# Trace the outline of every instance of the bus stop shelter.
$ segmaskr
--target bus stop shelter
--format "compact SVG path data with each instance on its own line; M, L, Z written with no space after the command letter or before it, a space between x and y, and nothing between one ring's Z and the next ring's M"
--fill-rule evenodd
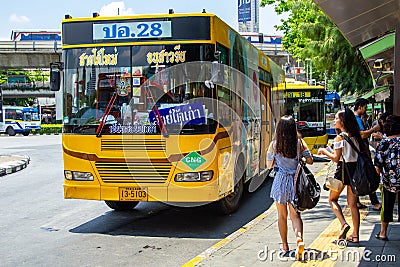
M400 0L319 0L313 0L329 18L337 25L339 29L352 46L358 48L368 65L374 78L375 86L379 86L382 80L394 82L393 99L393 113L400 116L400 105L395 103L400 103L400 34L395 33L400 31Z

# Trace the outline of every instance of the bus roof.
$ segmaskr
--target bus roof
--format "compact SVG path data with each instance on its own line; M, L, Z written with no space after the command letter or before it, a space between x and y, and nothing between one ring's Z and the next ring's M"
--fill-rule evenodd
M170 14L166 13L142 14L133 15L127 16L112 16L107 17L105 16L89 17L71 18L73 17L66 18L62 20L62 24L63 23L86 21L117 20L141 19L165 18L166 17L189 17L187 16L195 17L193 16L217 17L215 14L211 13L196 12L194 13L179 13L175 14L175 13ZM70 15L66 15L66 17L68 16Z
M297 81L291 78L287 78L285 82L286 83L281 83L278 87L279 90L299 90L303 89L310 90L318 90L325 89L324 86L318 85L310 85L306 82L302 81Z
M29 107L17 106L3 106L3 109L16 110L21 110L23 112L38 112L38 109L33 107Z

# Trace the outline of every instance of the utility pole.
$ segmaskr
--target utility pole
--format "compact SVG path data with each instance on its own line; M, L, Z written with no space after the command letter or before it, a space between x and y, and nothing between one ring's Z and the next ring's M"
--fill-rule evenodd
M312 79L312 59L308 58L305 59L306 67L307 83L308 85L309 83ZM308 73L309 71L309 75Z

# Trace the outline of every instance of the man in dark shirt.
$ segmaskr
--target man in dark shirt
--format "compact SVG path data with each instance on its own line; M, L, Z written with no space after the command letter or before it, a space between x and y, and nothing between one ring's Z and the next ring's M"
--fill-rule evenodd
M380 130L380 124L376 125L370 129L366 129L366 128L363 122L362 117L366 112L367 108L368 100L367 100L363 98L360 98L355 101L354 106L354 111L360 130L361 137L362 137L368 148L369 148L369 139L368 139L371 135L371 134ZM378 211L381 209L381 205L377 197L376 192L375 192L369 195L369 196L372 206L373 204L373 209ZM362 208L362 204L358 202L357 205Z

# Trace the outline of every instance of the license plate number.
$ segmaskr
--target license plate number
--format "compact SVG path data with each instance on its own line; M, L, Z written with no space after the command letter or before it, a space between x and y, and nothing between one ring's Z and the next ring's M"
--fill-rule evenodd
M122 201L147 201L148 197L147 188L143 187L122 187L124 188L119 188L119 199Z

